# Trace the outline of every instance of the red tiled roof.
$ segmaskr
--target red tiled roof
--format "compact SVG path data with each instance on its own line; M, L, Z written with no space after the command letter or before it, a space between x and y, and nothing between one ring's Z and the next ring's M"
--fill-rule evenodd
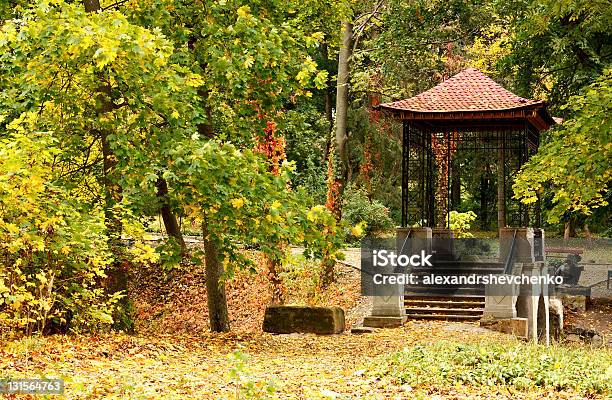
M421 112L442 112L483 111L499 111L526 107L527 106L545 104L540 100L524 99L510 92L476 69L468 68L431 89L411 98L388 103L379 104L380 108L391 110Z

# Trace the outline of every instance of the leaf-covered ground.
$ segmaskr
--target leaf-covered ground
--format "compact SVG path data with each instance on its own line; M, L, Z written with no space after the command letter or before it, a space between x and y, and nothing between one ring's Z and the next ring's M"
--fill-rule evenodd
M66 382L66 399L225 399L244 398L245 391L262 394L272 386L276 391L268 398L289 399L408 399L417 398L472 399L605 398L604 394L580 393L530 387L522 390L510 386L464 385L436 374L433 359L445 356L439 347L441 342L492 345L510 348L521 344L512 337L487 331L471 324L443 323L410 323L399 329L378 330L372 334L354 335L347 333L330 336L298 335L271 335L260 332L263 313L270 296L265 271L260 267L256 274L239 273L227 287L233 333L216 335L208 333L204 271L198 268L188 270L163 273L153 270L140 270L132 277L131 294L135 304L137 335L112 334L96 336L57 336L16 340L0 344L0 377L62 377ZM298 304L309 303L341 306L346 310L349 327L369 309L366 301L359 296L359 276L355 269L338 264L338 281L324 294L311 297L312 264L297 262L304 268L287 272L287 297L290 302ZM433 352L418 364L409 364L417 378L409 378L395 367L394 359L405 360L404 353L412 351L416 346L424 346ZM582 348L587 359L593 353L612 361L610 350ZM356 264L357 253L347 252L347 263ZM553 351L565 352L565 348L560 347Z
M148 334L200 334L209 330L205 274L204 266L194 266L187 269L179 269L162 273L157 266L146 268L140 268L133 270L130 285L130 298L134 301L136 330ZM296 249L296 259L282 271L286 287L286 303L291 304L302 304L336 306L343 308L347 313L347 327L363 318L364 307L360 307L367 300L360 297L360 277L358 271L344 264L337 264L336 271L337 281L322 293L315 293L313 280L318 272L317 262L308 262L298 257ZM226 284L231 329L236 332L257 332L261 331L265 309L271 298L269 279L260 253L251 252L250 256L256 263L256 273L237 270L233 279ZM357 250L347 251L347 261L354 265L358 265Z
M514 399L605 398L606 394L592 395L585 393L560 392L550 389L532 389L525 391L510 387L440 383L409 386L392 375L380 375L380 365L386 361L391 353L412 349L417 345L431 346L446 339L465 343L496 343L509 346L518 344L510 337L485 331L473 325L445 323L409 323L404 328L380 330L372 334L360 335L347 334L328 336L300 335L273 335L258 333L186 336L182 335L130 336L122 334L78 337L58 336L15 341L4 344L0 352L0 375L13 377L58 376L66 380L66 399L202 399L235 398L238 389L237 378L231 378L230 371L237 368L236 361L229 356L238 349L248 357L243 366L238 368L244 388L250 384L253 390L263 389L270 381L277 390L270 398L291 399L342 398L369 399L450 398ZM607 351L603 357L610 357L610 351L585 349L585 353Z

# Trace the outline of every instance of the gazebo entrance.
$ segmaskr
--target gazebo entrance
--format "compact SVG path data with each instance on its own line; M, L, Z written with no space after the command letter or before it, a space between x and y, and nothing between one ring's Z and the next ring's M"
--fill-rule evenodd
M488 215L497 214L497 228L501 236L509 226L517 228L540 227L539 199L530 208L512 199L512 186L516 174L538 147L540 132L547 129L555 123L549 114L544 101L524 99L508 91L476 69L470 67L435 87L412 98L378 105L380 109L403 123L402 202L402 220L397 236L409 237L419 231L431 236L453 237L450 227L450 212L461 197L461 185L456 184L457 177L465 169L473 168L480 160L493 167L481 173L496 182L496 198L480 207ZM404 298L407 315L412 318L431 319L459 319L476 320L481 318L485 303L484 285L435 288L406 284ZM503 273L509 263L501 254L498 260L484 262L455 260L452 255L439 253L433 267L417 269L413 273L426 274L434 271L438 275L447 273L452 275L472 273L495 274Z

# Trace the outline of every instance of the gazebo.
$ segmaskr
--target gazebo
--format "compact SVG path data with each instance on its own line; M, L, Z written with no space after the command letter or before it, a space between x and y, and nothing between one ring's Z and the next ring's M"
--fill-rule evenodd
M454 156L464 150L473 150L484 157L495 160L497 167L497 201L498 229L509 225L523 227L540 225L539 201L531 210L511 199L511 187L515 174L538 148L540 133L556 123L548 113L545 101L522 98L510 92L476 69L470 67L427 91L408 99L380 104L377 108L403 122L402 159L402 227L416 226L446 228L451 207L451 199L459 194L452 192L460 189L452 186L451 178L461 167Z

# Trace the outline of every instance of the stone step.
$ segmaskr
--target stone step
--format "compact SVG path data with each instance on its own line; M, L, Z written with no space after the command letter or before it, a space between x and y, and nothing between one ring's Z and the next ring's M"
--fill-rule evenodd
M405 307L414 307L418 308L423 306L445 308L460 308L464 309L479 308L484 308L486 302L482 301L440 301L424 299L425 300L414 300L406 298L404 302Z
M472 308L438 307L406 307L406 311L407 315L426 314L433 314L456 315L475 315L482 316L484 308Z
M406 290L418 289L441 288L451 289L468 288L483 288L484 290L484 285L480 284L434 284L428 285L430 284L425 284L419 283L421 284L409 284L404 286Z
M456 275L479 274L483 275L492 274L500 274L504 271L502 268L498 269L471 268L462 269L444 268L438 268L434 267L414 267L408 272L417 275L435 274L436 275Z
M436 266L447 268L460 268L464 266L466 267L489 268L503 268L504 264L500 262L488 261L466 260L454 260L450 261L444 260L435 260L431 263Z
M492 275L501 274L504 272L504 268L492 268L470 267L453 268L451 267L438 267L434 266L432 267L414 267L407 272L417 275L425 274L446 275L459 275L474 274L483 275L494 274Z
M451 296L434 296L426 295L428 296L418 295L405 295L405 301L427 301L450 302L458 301L469 302L485 302L485 295L457 295L459 294Z
M415 314L411 315L407 315L408 319L434 320L462 321L477 321L481 319L481 315L464 315L442 314Z
M454 288L450 287L438 287L432 286L423 288L406 286L404 293L406 295L425 295L429 294L438 296L443 295L451 296L456 295L477 295L484 296L485 292L484 286L479 288L463 287L458 287Z

